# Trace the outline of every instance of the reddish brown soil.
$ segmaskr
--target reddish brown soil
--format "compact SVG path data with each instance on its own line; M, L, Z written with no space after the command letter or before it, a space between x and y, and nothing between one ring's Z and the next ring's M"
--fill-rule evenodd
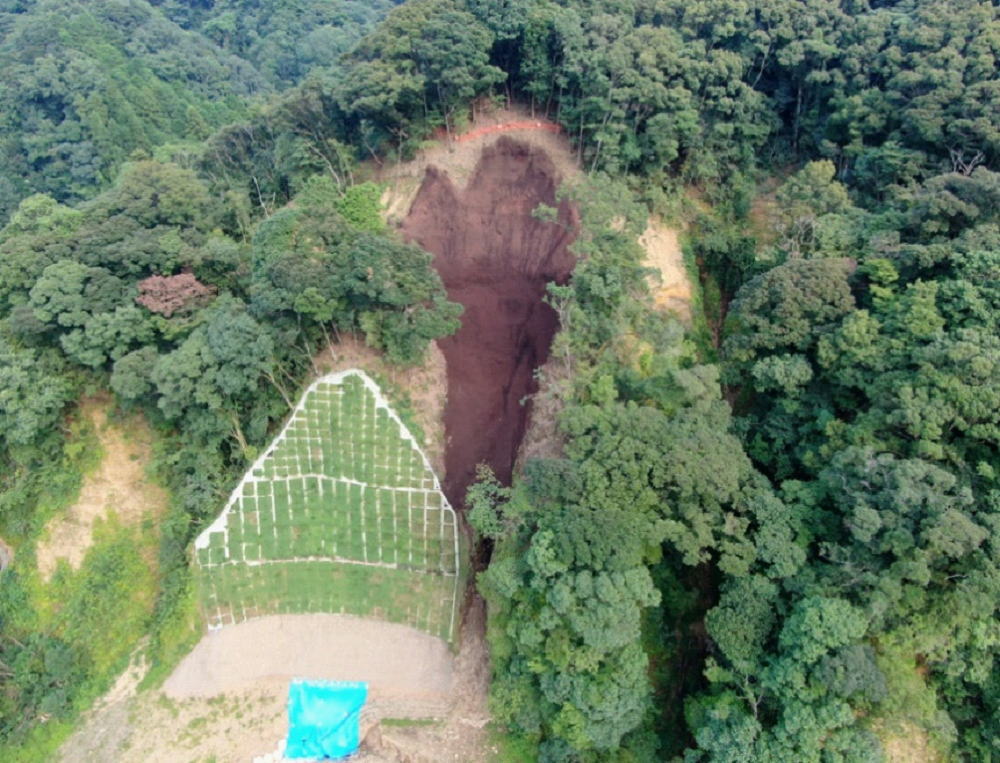
M446 445L445 493L456 508L464 505L465 490L474 478L477 464L488 463L502 482L509 484L518 449L526 429L530 406L521 402L536 390L533 371L545 362L558 322L556 312L542 302L548 282L566 283L575 262L567 247L575 236L577 213L567 202L557 203L554 197L560 178L545 152L503 136L495 145L485 148L467 187L458 189L446 173L430 166L403 226L404 234L434 254L434 262L451 299L465 305L461 330L439 343L447 361L448 399L445 415ZM556 222L542 222L531 215L540 203L559 209Z

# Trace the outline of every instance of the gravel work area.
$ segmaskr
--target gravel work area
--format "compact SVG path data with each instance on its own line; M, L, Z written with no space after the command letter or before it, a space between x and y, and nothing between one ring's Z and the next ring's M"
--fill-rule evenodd
M249 763L276 750L287 731L287 695L290 670L324 668L326 677L349 678L362 677L371 683L370 697L362 717L362 731L366 737L356 763L484 763L495 759L496 751L488 745L486 727L489 717L486 705L489 670L484 641L485 615L482 599L474 597L464 619L459 654L455 657L439 640L406 627L333 615L274 616L226 628L205 639L181 664L162 689L136 693L146 667L139 660L85 718L80 727L63 746L58 757L63 763L110 761L117 763ZM313 623L289 625L293 619ZM350 661L357 656L368 662Z
M452 683L454 657L443 641L406 626L344 615L309 614L262 617L209 632L180 664L164 685L164 693L172 699L212 696L245 688L270 679L307 678L369 682L372 697L384 702L393 700L438 703L445 702Z

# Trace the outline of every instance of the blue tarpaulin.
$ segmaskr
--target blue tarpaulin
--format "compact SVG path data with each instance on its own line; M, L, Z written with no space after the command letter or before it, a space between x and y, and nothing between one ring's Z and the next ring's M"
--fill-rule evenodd
M289 689L289 732L284 755L286 759L327 760L344 758L358 749L360 742L360 713L367 696L367 683L358 683L298 680L291 683Z

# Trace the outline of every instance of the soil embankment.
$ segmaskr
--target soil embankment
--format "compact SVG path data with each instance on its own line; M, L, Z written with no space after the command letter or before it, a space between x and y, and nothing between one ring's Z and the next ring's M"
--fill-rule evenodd
M493 145L485 148L467 185L460 189L446 173L430 165L402 228L404 234L434 255L434 262L451 298L466 307L459 332L439 342L447 362L448 401L445 413L446 449L444 490L453 505L460 508L478 463L488 463L502 482L509 484L518 449L527 425L530 405L526 400L536 389L534 370L544 363L559 322L555 311L543 302L548 282L566 283L575 261L568 249L575 235L578 217L569 203L555 200L560 177L545 151L503 136ZM553 217L534 214L541 204L556 210Z

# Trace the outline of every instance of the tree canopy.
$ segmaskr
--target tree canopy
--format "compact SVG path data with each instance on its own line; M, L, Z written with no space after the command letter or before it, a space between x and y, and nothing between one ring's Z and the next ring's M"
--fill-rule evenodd
M547 291L561 326L538 382L557 440L544 458L527 458L509 486L483 470L466 503L485 564L476 583L488 602L492 705L501 741L539 761L877 761L904 731L945 759L1000 760L1000 9L985 0L411 0L407 2L194 0L0 0L0 306L0 536L30 550L52 510L52 489L73 493L82 457L74 406L82 394L109 393L123 409L144 411L164 444L156 462L173 498L161 532L155 613L137 627L157 639L184 616L189 542L285 414L319 347L350 331L397 363L412 363L461 320L428 256L383 223L374 167L411 156L429 137L460 131L477 109L498 101L558 122L578 159L582 178L559 191L579 212L573 278ZM99 606L67 595L64 619L32 608L33 583L16 569L0 585L0 757L53 720L68 720L112 675L95 656L96 622L126 596L121 577L150 572L134 548L112 543L82 572ZM682 241L694 288L691 326L653 308L638 238L652 213L686 226Z

